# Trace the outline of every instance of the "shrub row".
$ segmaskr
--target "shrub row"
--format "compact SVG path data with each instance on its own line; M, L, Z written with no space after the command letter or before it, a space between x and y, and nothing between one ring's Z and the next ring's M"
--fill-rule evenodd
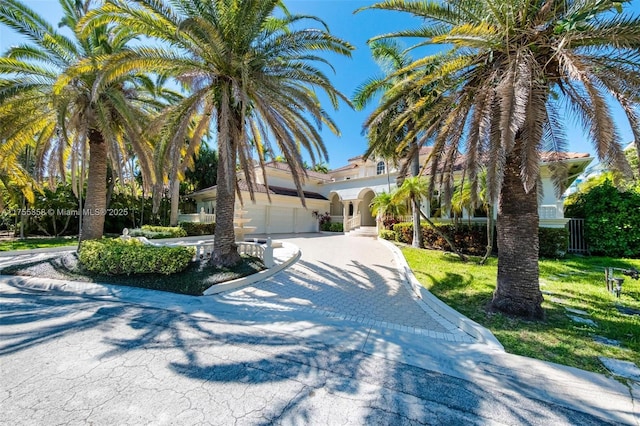
M145 225L141 228L131 229L128 234L133 237L144 237L149 239L176 238L188 236L185 230L180 227L167 227L157 226Z
M538 231L539 239L539 256L546 258L556 258L554 259L562 258L567 254L569 238L569 234L567 228L545 228L541 227Z
M483 255L486 250L486 226L478 224L467 225L436 224L437 229L451 239L459 250L466 254L475 255ZM549 258L561 258L566 255L568 244L568 231L564 228L539 228L539 256ZM393 231L382 231L380 235L384 239L397 241L408 244L412 244L413 234L413 224L409 222L404 222L393 225ZM423 246L443 250L451 250L444 239L437 234L428 224L422 223ZM495 242L493 248L497 248Z
M339 222L326 222L320 224L320 231L339 232L343 232L343 223Z
M154 273L171 274L183 271L188 265L194 255L193 249L188 247L162 247L146 245L136 239L123 240L118 238L114 239L92 240L84 241L79 252L79 261L84 268L91 272L107 275L136 274L149 274Z
M192 236L213 235L215 232L215 223L203 223L185 222L181 222L179 225L186 233L187 236Z
M457 226L450 224L436 224L437 229L451 239L459 250L466 254L477 255L485 254L486 249L486 226L475 224L470 225L466 224ZM425 223L421 223L424 247L434 248L444 250L450 250L450 248L444 239L437 234L432 227ZM409 244L412 244L413 234L413 224L410 222L404 222L393 225L393 229L396 234L397 241Z

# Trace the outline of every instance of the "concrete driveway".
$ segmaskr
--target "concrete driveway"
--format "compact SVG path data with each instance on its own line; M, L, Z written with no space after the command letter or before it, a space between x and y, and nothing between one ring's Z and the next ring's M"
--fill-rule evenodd
M193 297L94 284L65 286L45 280L4 277L0 283L0 424L8 424L345 424L639 424L638 401L640 390L637 385L626 386L600 375L507 354L492 346L480 343L413 298L399 272L396 256L385 246L373 239L336 236L305 235L286 239L302 248L303 256L295 266L253 286L212 297Z

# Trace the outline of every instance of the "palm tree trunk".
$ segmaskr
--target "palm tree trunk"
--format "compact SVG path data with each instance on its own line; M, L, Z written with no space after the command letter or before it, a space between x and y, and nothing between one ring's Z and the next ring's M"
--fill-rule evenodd
M237 251L235 240L234 225L233 221L234 217L236 177L236 157L237 153L236 144L232 135L234 131L233 125L240 125L239 120L232 120L222 112L218 121L218 142L219 162L217 171L216 202L216 224L214 238L214 247L210 262L216 267L223 267L232 266L240 262L241 258ZM225 120L228 120L225 127Z
M170 202L171 200L170 209L170 226L177 226L178 224L179 197L180 182L176 177L171 184L171 197Z
M413 235L412 246L416 248L423 248L423 237L420 222L420 200L417 198L413 198L412 202ZM417 147L417 141L415 137L411 144L413 149L415 150L411 160L411 176L417 177L420 172L419 151Z
M537 188L533 188L527 193L524 189L520 174L521 157L519 153L520 144L517 139L514 152L507 156L504 178L499 198L497 227L498 265L497 285L491 304L493 309L512 315L533 319L542 319L544 315L541 305L543 298L539 285L538 252L539 244L538 235L539 219L538 215Z
M107 188L106 186L107 174L107 147L102 134L97 129L89 129L89 170L87 184L87 193L83 211L83 223L79 242L87 240L100 239L103 235L105 216Z
M487 215L487 243L486 250L485 254L479 263L480 265L484 265L493 250L493 232L494 228L493 217L493 208L491 204L489 204L486 209Z

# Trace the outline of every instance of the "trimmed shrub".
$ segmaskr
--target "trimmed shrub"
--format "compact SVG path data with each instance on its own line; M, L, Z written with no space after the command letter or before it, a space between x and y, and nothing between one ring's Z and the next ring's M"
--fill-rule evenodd
M562 258L566 255L568 248L568 239L569 237L567 228L548 228L540 227L538 232L539 236L539 257L550 258L556 258L554 259Z
M159 233L167 233L171 235L171 238L176 238L188 236L185 230L179 226L173 227L154 226L150 225L143 225L142 228L143 231L147 231Z
M155 226L145 225L141 228L137 228L129 230L129 236L134 237L144 237L148 239L152 239L175 238L188 236L182 228L178 227L169 227Z
M343 223L337 222L333 223L330 223L329 229L327 229L331 232L343 232Z
M192 236L213 235L215 232L215 223L208 223L186 222L181 222L179 225L186 233L187 236Z
M387 240L392 241L396 241L397 237L396 236L396 232L389 230L383 229L382 231L381 229L379 236L384 239Z
M84 241L79 252L79 261L84 268L91 272L107 275L138 274L150 274L154 273L171 274L179 272L185 269L195 254L192 248L186 247L162 247L146 245L136 239L123 240L118 238L114 239L90 240Z
M473 255L483 255L486 250L486 228L485 224L460 225L456 226L451 224L436 224L437 228L451 239L459 250L466 254ZM561 258L566 255L568 244L568 231L564 228L539 228L539 257ZM433 248L447 251L451 249L444 239L439 236L428 224L422 222L423 243L425 248ZM413 224L408 221L394 225L394 231L397 241L408 244L412 244L413 232Z
M449 237L454 243L459 250L466 254L477 255L483 255L486 249L486 226L482 224L464 224L456 226L452 224L436 224L438 230ZM450 247L444 239L436 233L434 229L426 223L421 223L424 247L432 248L450 251ZM408 244L412 244L413 234L413 224L410 222L403 222L394 225L392 230L396 233L397 241Z

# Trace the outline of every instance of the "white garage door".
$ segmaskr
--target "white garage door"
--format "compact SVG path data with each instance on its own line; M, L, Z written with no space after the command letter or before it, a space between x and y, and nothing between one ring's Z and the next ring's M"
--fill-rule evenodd
M310 232L316 232L316 228L317 218L314 217L311 210L309 210L302 208L298 208L296 211L296 228L295 232L303 233Z
M259 205L255 205L247 203L244 209L248 211L246 217L251 219L251 222L247 223L246 226L255 226L256 230L251 233L258 234L262 234L266 233L265 210L265 206Z
M272 205L270 215L270 224L268 232L273 233L290 233L294 232L293 225L294 227L294 212L292 208L274 207Z

